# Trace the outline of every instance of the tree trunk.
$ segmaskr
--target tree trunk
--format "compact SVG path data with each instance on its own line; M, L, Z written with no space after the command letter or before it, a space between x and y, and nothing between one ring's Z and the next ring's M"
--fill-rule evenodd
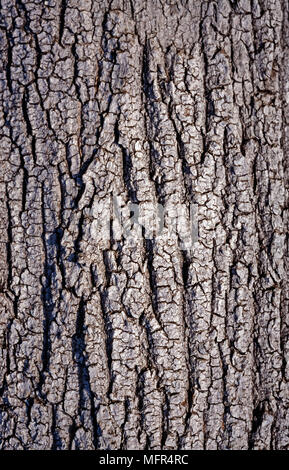
M2 0L1 32L1 229L0 289L1 308L0 447L8 449L289 449L289 409L288 222L289 80L288 0L163 0ZM190 205L196 206L197 236L188 247L180 243L179 237L169 237L170 216L165 211L162 231L151 236L141 227L141 236L136 235L137 222L131 227L130 236L117 235L115 218L108 214L109 236L99 227L105 201L110 201L122 197L130 217L129 203L151 214L154 207L184 208L186 225Z

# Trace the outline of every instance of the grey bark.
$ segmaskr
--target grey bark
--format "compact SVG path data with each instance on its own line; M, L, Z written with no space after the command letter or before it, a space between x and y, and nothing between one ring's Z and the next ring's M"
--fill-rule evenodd
M1 61L1 170L0 267L1 281L0 448L12 449L289 449L288 189L289 57L288 0L205 1L195 0L2 0L0 29ZM178 245L143 239L134 247L126 239L97 242L93 228L97 204L113 191L142 207L156 202L194 204L198 207L198 239L191 250L181 250Z

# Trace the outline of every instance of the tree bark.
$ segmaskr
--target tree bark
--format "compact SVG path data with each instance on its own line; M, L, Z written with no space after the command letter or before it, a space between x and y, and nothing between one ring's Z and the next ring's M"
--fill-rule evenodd
M289 29L287 0L180 0L1 0L1 65L1 142L0 299L1 305L0 448L8 449L289 449L288 183L289 119ZM102 240L97 227L100 203L114 193L144 210L154 204L197 207L198 237L190 250L164 238L146 238L145 234L132 245L127 238L115 239L112 229L108 240Z

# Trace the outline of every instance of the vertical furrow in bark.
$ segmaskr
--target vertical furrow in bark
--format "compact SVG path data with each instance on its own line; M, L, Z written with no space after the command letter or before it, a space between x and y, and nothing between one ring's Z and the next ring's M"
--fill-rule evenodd
M288 422L288 377L288 327L289 323L288 280L289 267L288 260L288 212L289 202L288 198L289 192L288 184L289 180L289 175L288 171L289 165L289 88L288 84L289 68L289 9L288 2L281 2L282 13L282 21L281 37L282 57L279 72L279 88L282 118L280 131L282 135L280 140L283 156L284 180L284 204L281 210L281 214L285 236L284 245L284 269L280 284L282 289L280 304L280 352L282 356L280 365L282 377L280 383L277 403L278 411L277 410L274 426L274 435L272 441L272 447L281 450L287 449L289 444L289 435L286 423Z

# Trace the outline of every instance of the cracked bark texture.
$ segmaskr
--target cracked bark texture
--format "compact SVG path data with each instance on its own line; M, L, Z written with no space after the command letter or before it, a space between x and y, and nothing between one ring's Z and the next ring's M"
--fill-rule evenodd
M197 1L193 0L1 0L0 40L1 54L1 145L0 296L1 310L0 447L7 449L289 449L288 196L289 52L288 0ZM124 239L100 244L94 227L99 202L113 191L145 208L154 203L197 203L199 236L191 252L180 250L178 245L142 239L133 247Z

